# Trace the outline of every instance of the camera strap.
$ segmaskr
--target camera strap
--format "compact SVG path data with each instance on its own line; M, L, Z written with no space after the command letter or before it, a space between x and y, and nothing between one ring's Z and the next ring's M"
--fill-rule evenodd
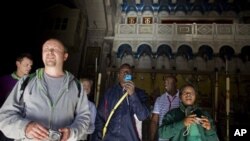
M107 131L107 127L109 123L111 118L115 111L125 98L127 97L128 93L127 91L119 100L111 111L109 115L107 120L103 129L102 140L104 138Z

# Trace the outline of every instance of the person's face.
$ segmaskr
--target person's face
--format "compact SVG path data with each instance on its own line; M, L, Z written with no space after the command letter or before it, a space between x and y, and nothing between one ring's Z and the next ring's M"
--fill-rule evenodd
M49 40L45 42L43 46L42 55L43 61L45 65L46 66L51 67L53 67L57 66L62 67L64 62L67 58L69 53L65 52L63 45L59 42L55 40Z
M121 85L122 84L123 85L125 81L124 80L124 76L127 74L132 74L132 73L131 69L127 67L122 67L124 68L121 68L118 74L118 79Z
M176 89L176 83L175 79L171 77L167 77L165 80L165 81L164 85L167 92L169 93L174 89Z
M82 82L83 88L88 95L91 91L91 83L88 81L84 81Z
M184 105L189 106L190 106L194 105L196 98L196 94L194 88L193 88L189 86L188 86L184 88L182 93L181 96L181 101L182 101Z
M29 74L32 68L33 62L33 61L26 57L25 57L20 61L16 61L17 68L17 72L18 71L23 74L25 75Z

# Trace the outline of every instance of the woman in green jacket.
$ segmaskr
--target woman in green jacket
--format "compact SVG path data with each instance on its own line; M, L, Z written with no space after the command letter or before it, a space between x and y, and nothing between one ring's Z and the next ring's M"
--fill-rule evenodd
M159 128L159 135L161 138L168 139L171 141L219 141L216 131L214 123L211 117L208 113L204 111L195 104L196 102L196 94L197 94L193 85L189 84L186 85L181 88L180 93L180 97L181 101L180 106L181 107L173 109L167 113L166 114L163 119L162 125Z

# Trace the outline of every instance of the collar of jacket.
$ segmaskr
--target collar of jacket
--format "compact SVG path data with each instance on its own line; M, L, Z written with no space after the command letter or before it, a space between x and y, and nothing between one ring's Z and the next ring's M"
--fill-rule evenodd
M186 110L188 106L184 105L182 101L180 104L180 107L181 111L185 113L185 109ZM198 108L197 105L192 105L192 111L194 111Z
M68 83L65 83L65 85L68 91L69 87L69 82L73 80L74 80L74 76L69 72L65 70L64 69L65 76L66 74L66 80L64 81ZM40 68L36 70L36 76L38 80L42 80L43 78L44 72L44 68Z
M19 80L21 78L17 76L16 71L12 73L11 76L13 79Z
M36 72L38 79L42 79L42 78L44 74L44 68L40 68L36 70ZM69 72L68 71L64 71L67 76L69 75Z

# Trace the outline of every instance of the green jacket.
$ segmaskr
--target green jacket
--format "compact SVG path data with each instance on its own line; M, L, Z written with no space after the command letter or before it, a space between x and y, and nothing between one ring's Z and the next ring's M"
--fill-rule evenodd
M187 128L184 125L183 119L184 121L185 115L186 107L181 103L179 108L177 108L173 109L166 114L163 119L162 125L159 128L159 137L163 139L170 139L170 141L188 141L188 136L191 134L185 135L187 136L183 135L183 134ZM200 138L201 141L218 141L218 137L216 132L215 125L211 117L208 113L203 111L199 108L195 107L195 111L197 111L208 118L211 124L211 129L209 130L207 130L200 125L198 124L196 124L199 132ZM193 139L192 139L192 141L197 141Z

